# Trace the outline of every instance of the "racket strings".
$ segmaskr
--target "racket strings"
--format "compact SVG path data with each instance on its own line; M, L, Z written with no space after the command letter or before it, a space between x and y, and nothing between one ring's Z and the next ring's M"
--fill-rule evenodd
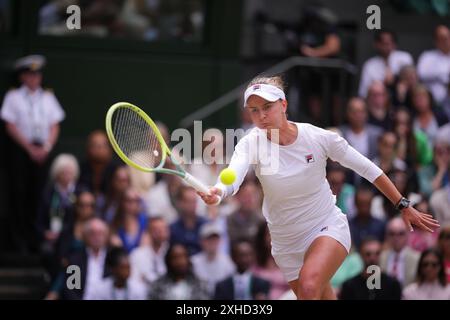
M128 158L140 166L148 168L154 168L158 166L161 160L162 152L161 145L156 134L149 124L140 116L135 112L127 108L119 108L114 113L112 119L112 124L113 134L119 147L125 155Z

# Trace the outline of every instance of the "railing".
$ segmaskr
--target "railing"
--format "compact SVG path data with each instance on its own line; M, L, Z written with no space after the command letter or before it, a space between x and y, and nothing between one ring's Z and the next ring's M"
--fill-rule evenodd
M294 56L286 59L283 61L260 73L260 75L271 75L283 73L295 67L312 67L336 69L340 70L343 77L345 72L352 74L356 74L357 70L356 66L344 60L338 59L331 59L311 58ZM184 118L180 122L180 127L187 128L192 125L194 120L202 120L215 113L234 101L240 98L247 85L247 82L231 90L220 97L195 111Z

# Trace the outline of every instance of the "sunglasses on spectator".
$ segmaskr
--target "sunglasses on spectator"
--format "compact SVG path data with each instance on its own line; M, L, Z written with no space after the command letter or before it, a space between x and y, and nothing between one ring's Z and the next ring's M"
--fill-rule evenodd
M404 236L406 235L406 231L399 231L397 232L393 231L389 231L387 234L387 235L392 237L397 236Z
M428 262L423 262L421 265L423 268L430 267L430 266L434 268L435 268L439 267L439 263L437 262L432 262L426 261Z
M79 202L78 205L80 207L94 207L95 205L95 203L93 202Z
M138 202L141 200L138 198L125 198L125 201L128 202Z
M368 257L373 256L379 256L381 253L381 251L368 251L364 253L364 256Z

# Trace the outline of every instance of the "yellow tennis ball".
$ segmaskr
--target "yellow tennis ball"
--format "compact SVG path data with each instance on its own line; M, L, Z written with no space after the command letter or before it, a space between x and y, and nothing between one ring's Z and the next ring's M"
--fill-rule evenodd
M222 183L226 185L230 185L234 182L236 178L236 174L234 170L230 168L225 168L227 169L222 170L220 174L220 179Z

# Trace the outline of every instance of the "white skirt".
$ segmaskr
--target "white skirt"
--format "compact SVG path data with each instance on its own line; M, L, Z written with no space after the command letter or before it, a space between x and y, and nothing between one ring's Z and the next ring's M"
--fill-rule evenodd
M349 226L347 218L337 206L335 212L316 225L315 227L304 230L301 225L269 226L272 242L272 254L278 266L284 274L285 278L288 282L295 280L299 277L299 272L303 264L305 253L315 239L321 236L328 236L336 240L343 245L349 253L351 245L351 239Z

